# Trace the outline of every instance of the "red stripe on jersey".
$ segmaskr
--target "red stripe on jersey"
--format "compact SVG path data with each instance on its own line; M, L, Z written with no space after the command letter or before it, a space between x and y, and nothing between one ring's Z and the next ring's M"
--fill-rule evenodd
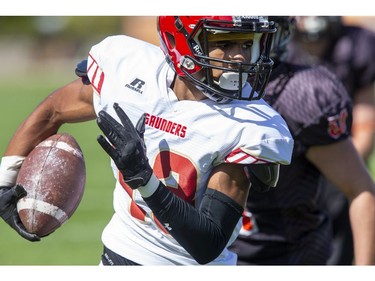
M230 163L240 163L244 160L248 159L250 157L255 158L245 153L239 148L237 149L233 151L225 158L225 162ZM242 154L243 154L243 156L239 156Z
M90 76L90 81L95 90L97 91L99 95L101 94L102 84L103 86L105 76L103 70L102 72L99 66L94 58L89 54L89 58L93 61L92 62L89 66L87 72L92 74L92 69L95 68L95 70L93 70L94 73L93 74L91 78ZM97 77L98 73L100 73L99 76L100 77Z
M225 157L225 162L227 163L246 164L264 163L268 163L268 161L255 157L249 154L248 154L239 148L238 148Z
M89 54L89 58L91 58L92 62L89 66L87 70L87 72L89 72L94 64L97 65L97 63L93 57L92 58L91 54Z
M101 72L100 78L97 86L97 90L100 95L102 87L104 80L104 72Z
M242 150L238 148L237 149L233 151L228 155L227 155L226 159L227 159L236 155L239 153L242 153Z
M245 154L243 156L233 161L232 163L240 163L245 160L249 158L249 157L253 158L255 158L251 156L243 153L241 154Z

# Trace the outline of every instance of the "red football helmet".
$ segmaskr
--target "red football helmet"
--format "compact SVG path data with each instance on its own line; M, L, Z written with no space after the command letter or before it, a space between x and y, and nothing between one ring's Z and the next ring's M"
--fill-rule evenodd
M270 48L272 40L272 34L276 32L273 22L269 22L267 17L247 16L159 16L157 25L162 48L167 57L177 74L181 77L187 78L201 90L208 97L218 102L226 102L233 99L246 100L251 100L263 98L264 93L264 89L267 83L272 69L273 63L269 56ZM254 34L254 44L252 48L257 51L257 57L245 62L235 62L227 60L222 60L209 57L208 46L208 38L209 34L220 33L236 33L250 33ZM212 73L213 69L219 69L225 71L219 81L214 81ZM204 79L198 79L192 75L202 70L204 73ZM231 86L227 87L228 83L224 80L230 80ZM217 66L217 62L220 62L222 66ZM216 65L212 64L216 61Z

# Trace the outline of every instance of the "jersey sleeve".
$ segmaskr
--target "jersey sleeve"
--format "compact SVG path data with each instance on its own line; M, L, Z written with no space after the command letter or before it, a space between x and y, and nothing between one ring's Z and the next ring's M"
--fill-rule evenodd
M321 66L312 68L300 68L295 70L294 77L286 86L284 96L278 101L284 105L279 104L280 108L283 108L283 114L293 134L295 141L295 152L299 152L304 153L308 147L316 145L327 145L347 138L350 134L352 123L352 105L351 100L345 88L336 75L330 71L325 67Z
M118 67L119 62L131 56L131 50L135 50L132 46L134 42L134 39L130 37L122 35L117 35L115 36L110 36L106 38L97 44L92 47L89 53L87 61L87 75L91 83L95 93L99 96L101 96L103 91L103 86L106 82L106 75Z
M305 126L296 136L306 147L317 145L324 145L333 143L347 138L350 134L352 123L352 104L346 89L336 76L324 69L322 75L325 73L325 80L316 80L317 85L316 85L313 93L310 93L316 97L310 100L315 103L315 108L319 108L316 115L316 118L311 118Z
M105 59L103 55L109 47L110 41L110 36L98 44L92 47L89 53L87 61L87 76L90 81L96 95L99 96L101 95L102 88L105 78L105 74L103 68L103 64L105 63Z
M254 104L253 102L254 107L250 107L253 114L243 118L241 122L237 122L237 124L227 130L227 133L223 132L223 136L230 141L233 136L231 145L227 146L233 148L224 158L226 163L247 164L255 164L276 163L285 165L290 164L294 141L286 122L281 115L269 106L263 99ZM236 117L238 121L241 118Z
M350 130L352 122L351 111L350 107L348 106L343 108L338 108L334 111L325 113L318 121L316 124L311 124L303 130L300 131L302 132L298 135L298 139L307 147L315 145L324 145L333 143L347 138L350 134Z

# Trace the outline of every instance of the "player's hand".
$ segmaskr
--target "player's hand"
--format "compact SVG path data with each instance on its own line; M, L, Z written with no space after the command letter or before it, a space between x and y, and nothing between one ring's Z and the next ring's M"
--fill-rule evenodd
M119 170L122 174L125 182L133 189L136 189L147 184L153 172L152 168L150 167L146 153L146 148L144 142L143 136L145 129L145 115L142 116L134 127L131 121L123 110L122 110L116 102L113 107L121 121L122 125L119 123L105 111L100 111L98 115L97 122L98 126L102 130L108 141L101 135L99 135L97 140L102 147L113 160Z
M23 187L19 185L14 185L16 186L10 187L0 186L0 215L5 222L9 225L21 236L26 239L30 241L40 241L40 238L35 234L27 232L19 217L17 210L17 204L18 200L25 196L27 193Z

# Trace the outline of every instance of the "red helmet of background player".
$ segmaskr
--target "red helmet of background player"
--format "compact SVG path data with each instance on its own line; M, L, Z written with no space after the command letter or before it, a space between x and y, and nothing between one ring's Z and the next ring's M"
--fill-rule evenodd
M175 71L180 77L188 79L209 98L218 102L227 102L234 99L245 100L250 100L259 99L263 96L265 87L268 81L272 68L273 62L269 56L270 48L272 40L272 34L276 32L273 22L269 22L267 17L247 16L159 16L157 24L161 43L161 47ZM249 61L242 62L216 59L209 57L208 44L208 35L217 33L238 33L253 34L252 59ZM212 70L219 69L224 72L219 79L213 79ZM194 74L203 70L203 79L198 79Z

